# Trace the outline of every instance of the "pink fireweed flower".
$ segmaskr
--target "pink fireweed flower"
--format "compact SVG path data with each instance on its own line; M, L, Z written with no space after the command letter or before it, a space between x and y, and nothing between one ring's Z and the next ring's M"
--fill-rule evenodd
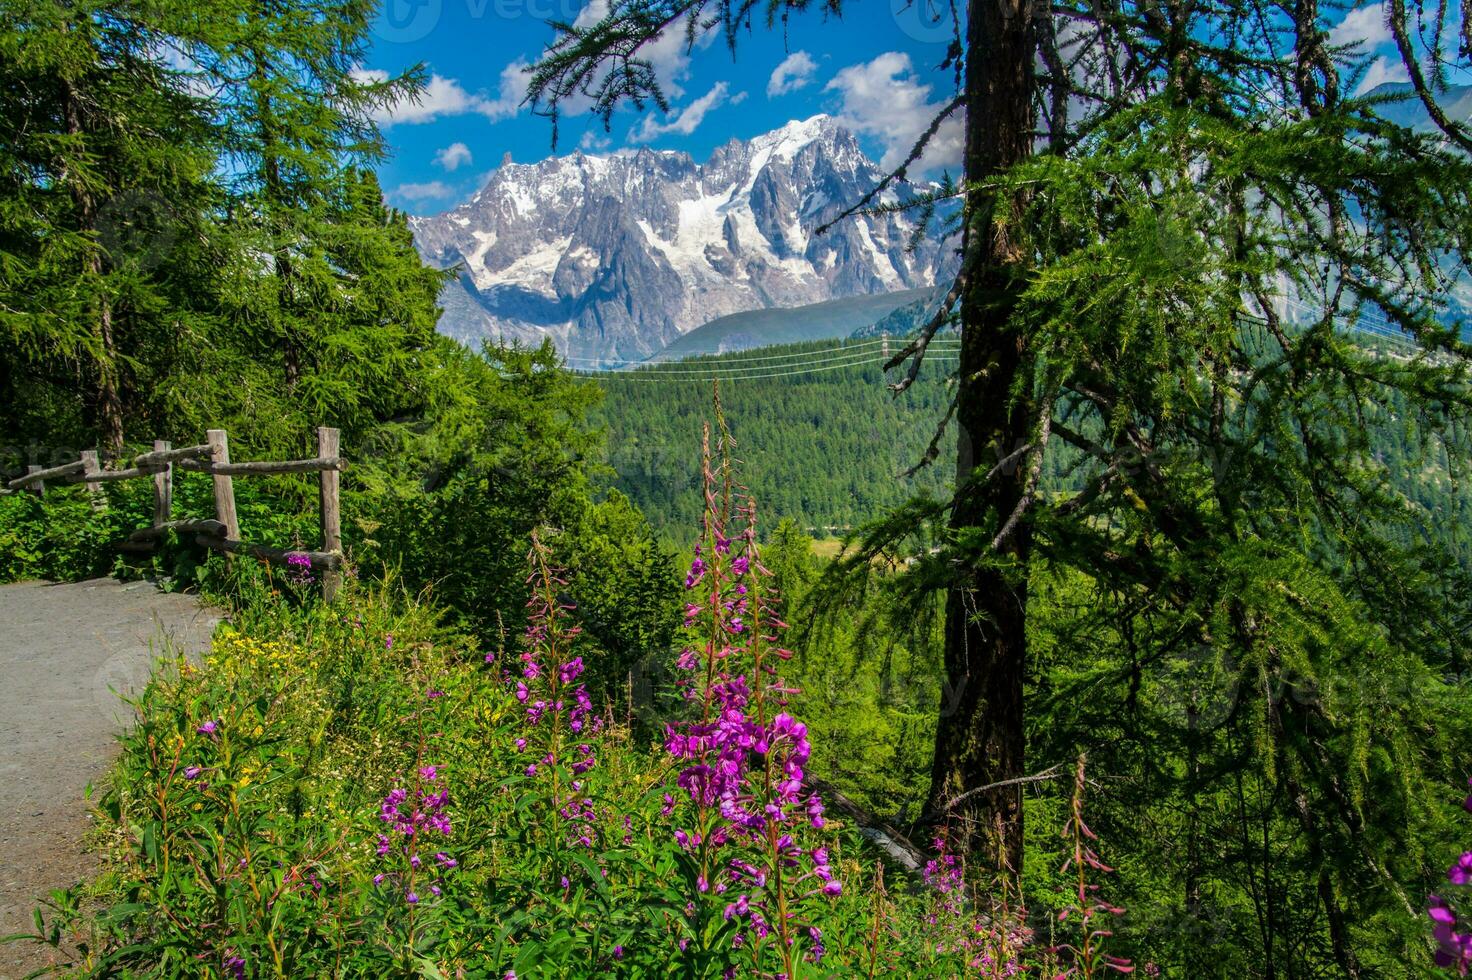
M805 784L805 769L812 749L806 726L782 708L785 688L776 672L783 659L776 642L775 594L757 557L754 504L746 497L740 508L748 528L734 539L724 531L730 515L720 509L731 496L718 488L710 457L707 428L704 463L707 505L703 539L685 585L700 594L686 609L687 643L675 665L687 674L681 685L695 718L666 727L664 743L669 756L683 763L674 781L679 792L665 795L664 816L679 809L686 826L674 829L675 842L701 863L697 891L722 901L716 908L725 919L740 922L732 943L760 953L763 938L774 932L781 970L754 969L771 975L792 976L797 960L822 958L821 933L800 920L805 903L835 897L843 892L824 850L799 838L823 826L822 800Z
M1437 945L1433 955L1434 962L1440 968L1453 971L1461 977L1472 973L1472 931L1458 930L1460 919L1457 908L1445 896L1433 894L1427 898L1427 914L1432 924L1432 935ZM1461 887L1472 883L1472 852L1465 852L1446 870L1446 878L1451 885ZM1472 811L1472 796L1463 805ZM1472 787L1472 778L1467 783Z
M692 589L701 582L704 577L706 569L705 563L700 556L700 550L698 545L685 581L685 588L688 590Z
M1079 944L1064 946L1089 975L1101 966L1120 973L1131 973L1134 968L1127 960L1107 954L1103 948L1112 932L1093 923L1094 917L1104 915L1122 916L1125 910L1098 899L1099 885L1088 882L1087 875L1091 869L1109 874L1113 870L1102 861L1094 849L1097 836L1083 820L1086 757L1081 754L1077 761L1070 814L1062 836L1071 843L1070 853L1061 870L1065 873L1071 868L1077 876L1073 904L1057 917L1060 923L1072 915L1080 934Z
M1472 881L1472 852L1466 852L1461 855L1456 863L1447 869L1447 878L1452 884L1465 885Z
M545 779L553 811L564 822L565 842L578 847L592 846L595 815L591 802L568 794L580 793L580 778L597 765L597 752L588 737L600 729L591 698L579 680L585 671L584 661L574 650L582 630L570 621L574 607L561 598L567 583L552 563L551 551L534 532L528 560L530 592L528 623L522 641L522 679L515 681L515 696L524 707L524 730L515 741L518 751L530 751L536 760L523 768L526 779ZM566 781L557 777L566 771Z
M308 585L314 581L311 571L311 560L309 556L303 553L293 552L286 555L287 570L287 578L290 583L300 586Z
M394 786L380 801L379 819L387 828L376 837L375 854L391 863L390 869L375 876L375 886L390 876L404 890L406 903L416 904L420 901L414 886L426 884L419 876L421 870L443 873L455 867L457 863L443 850L434 854L438 867L426 868L420 853L426 835L450 836L452 829L448 811L450 803L449 789L435 786L441 780L438 768L432 764L418 766L404 784ZM433 879L427 882L431 888L430 894L439 897L441 880Z

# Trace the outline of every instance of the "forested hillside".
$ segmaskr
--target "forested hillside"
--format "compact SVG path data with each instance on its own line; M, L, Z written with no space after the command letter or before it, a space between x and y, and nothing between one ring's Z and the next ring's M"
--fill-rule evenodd
M710 413L714 379L720 379L720 399L743 465L743 478L773 518L789 518L822 536L870 520L916 493L940 494L951 477L945 465L926 468L907 478L904 473L922 458L949 400L950 385L938 363L900 400L887 391L879 342L844 345L823 341L750 350L742 354L684 360L660 367L595 376L605 395L591 418L607 430L607 480L635 501L658 529L673 531L688 526L698 517L700 424Z
M754 348L786 345L827 340L842 340L878 321L886 319L899 309L928 299L934 303L934 289L917 289L838 299L792 308L759 309L720 317L699 326L669 343L650 360L659 362L720 353L733 353Z
M678 533L698 517L700 473L695 466L701 421L708 417L715 384L743 465L743 477L773 520L790 520L816 537L841 536L915 496L944 497L951 483L954 431L941 434L935 463L910 472L924 459L955 389L944 369L945 340L937 342L933 364L901 395L888 389L898 373L884 371L880 342L872 339L838 346L825 342L758 348L737 354L702 357L631 372L592 375L604 394L589 416L607 435L600 481L628 495L661 534ZM1459 431L1435 437L1401 396L1384 407L1366 406L1360 420L1386 473L1386 486L1405 501L1421 539L1448 549L1464 568L1472 569L1472 486L1458 474ZM1087 464L1081 451L1060 440L1051 446L1040 478L1050 494L1074 495L1083 487ZM910 330L893 336L891 348L896 350L914 328L915 310L901 309L888 319L889 326ZM1404 348L1367 335L1358 341L1387 359L1403 356Z

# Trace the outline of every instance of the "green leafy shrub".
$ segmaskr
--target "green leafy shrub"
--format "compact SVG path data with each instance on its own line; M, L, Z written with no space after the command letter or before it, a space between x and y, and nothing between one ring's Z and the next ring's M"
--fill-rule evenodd
M99 514L87 503L75 497L49 504L30 494L0 494L0 581L9 582L37 579L79 579L105 574L111 570L112 564L105 546L114 524L108 515Z

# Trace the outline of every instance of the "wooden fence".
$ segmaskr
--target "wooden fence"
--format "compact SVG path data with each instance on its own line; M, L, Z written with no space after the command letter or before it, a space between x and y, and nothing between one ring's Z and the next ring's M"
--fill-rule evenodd
M103 469L97 451L82 451L76 461L45 469L32 464L25 475L8 482L10 490L26 489L44 496L46 482L84 483L100 507L102 482L151 477L154 485L154 512L152 526L134 531L116 546L129 552L151 551L170 530L181 535L192 534L199 545L228 554L244 554L275 563L285 563L289 556L305 556L313 569L321 573L324 597L331 601L341 586L342 564L340 473L346 466L339 453L339 430L321 426L317 430L317 457L300 460L231 462L226 430L208 430L206 444L175 449L167 441L155 441L153 451L136 456L129 468ZM298 551L272 548L242 541L235 502L232 478L301 472L320 472L320 516L322 540L321 551ZM184 471L205 473L213 478L215 518L173 520L172 485L174 467Z

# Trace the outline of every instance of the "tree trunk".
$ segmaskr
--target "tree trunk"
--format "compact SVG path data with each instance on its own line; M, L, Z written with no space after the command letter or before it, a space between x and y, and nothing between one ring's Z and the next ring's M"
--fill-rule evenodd
M121 453L124 440L123 413L117 370L117 356L113 325L113 310L105 288L101 255L96 246L88 249L83 260L83 271L95 292L93 332L98 348L91 401L94 415L93 421L103 446L115 454ZM97 203L80 178L68 181L77 214L78 230L88 234L97 232ZM63 109L68 135L75 137L85 132L83 100L72 80L63 80ZM63 179L69 176L63 163Z
M290 208L283 179L274 112L267 89L267 58L259 49L251 48L253 75L258 83L255 103L261 146L262 211L265 228L269 236L277 298L274 314L281 333L283 368L286 391L296 391L302 372L302 353L294 328L293 283L293 267L289 247L289 238L282 226L283 216Z
M964 834L970 851L992 861L998 872L1014 878L1022 872L1023 818L1020 785L1005 786L952 801L975 788L1024 775L1024 717L1023 690L1029 533L1023 520L1000 541L997 566L964 568L947 598L944 660L947 692L937 730L930 791L930 814ZM1026 258L1009 229L1014 201L974 193L968 198L963 254L962 330L957 411L959 442L957 466L958 499L952 515L952 528L982 528L988 541L997 536L1026 494L1028 466L1018 464L974 487L965 482L1028 442L1034 415L1026 394L1014 398L1013 383L1029 371L1022 333L1011 320ZM1029 157L1033 143L1034 8L1025 0L970 0L964 82L967 108L964 173L973 188Z

